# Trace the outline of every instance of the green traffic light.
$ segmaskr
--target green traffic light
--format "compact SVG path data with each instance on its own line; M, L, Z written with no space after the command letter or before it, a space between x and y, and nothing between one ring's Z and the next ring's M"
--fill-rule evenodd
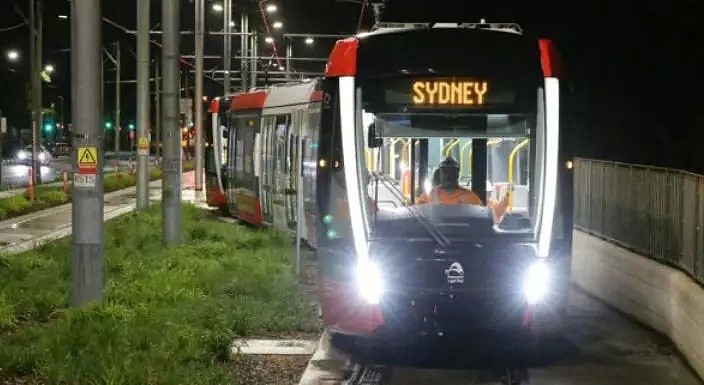
M135 129L135 125L131 123L128 125L128 129L130 130L134 130Z
M108 129L111 129L112 127L112 123L109 121L105 123L105 127Z
M45 124L44 129L45 127L45 131L50 132L53 130L54 125L50 123L46 123L48 124Z

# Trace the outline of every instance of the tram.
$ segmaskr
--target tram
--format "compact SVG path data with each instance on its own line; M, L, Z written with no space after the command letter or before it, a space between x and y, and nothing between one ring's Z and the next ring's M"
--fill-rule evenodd
M238 93L212 101L206 164L208 203L225 206L231 215L253 225L274 227L300 235L318 254L323 323L333 335L375 340L399 337L485 331L531 336L560 317L569 285L572 233L572 182L569 137L561 128L557 53L551 41L526 35L517 24L481 23L380 23L374 30L338 41L329 57L324 77ZM476 193L483 205L419 204L418 197L439 188L432 179L438 165L450 156L459 166L459 185ZM505 203L498 215L496 202Z
M227 161L227 119L229 115L225 112L229 106L230 99L226 97L222 98L214 98L210 103L208 112L210 119L210 124L205 126L210 128L205 130L205 148L204 152L205 164L205 181L206 201L209 206L218 208L225 209L227 204L227 200L224 190L225 181L223 173L223 167Z
M572 183L569 136L560 129L559 67L556 49L550 40L527 36L517 24L481 23L458 24L388 23L370 32L338 41L331 53L322 84L323 99L318 153L317 188L318 253L322 280L322 312L325 325L333 333L371 339L415 335L442 335L477 331L524 337L557 330L569 285L572 233ZM436 165L449 155L460 163L459 184L473 191L486 205L416 204L417 196L434 188L432 174ZM490 202L508 199L507 211L496 221Z

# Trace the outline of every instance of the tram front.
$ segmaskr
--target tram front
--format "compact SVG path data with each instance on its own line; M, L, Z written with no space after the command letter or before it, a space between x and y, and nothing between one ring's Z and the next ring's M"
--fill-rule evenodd
M321 266L323 319L332 332L375 337L398 334L442 334L471 331L530 331L537 315L554 314L564 299L569 251L563 245L571 239L570 223L562 220L564 196L559 184L568 182L559 166L558 80L551 75L549 44L526 36L511 25L467 25L454 28L432 28L425 26L385 29L338 42L332 53L322 87L324 94L318 158L319 261Z

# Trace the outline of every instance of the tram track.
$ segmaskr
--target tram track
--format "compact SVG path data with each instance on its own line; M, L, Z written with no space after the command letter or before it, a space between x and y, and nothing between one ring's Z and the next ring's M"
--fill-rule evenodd
M544 344L538 358L527 365L526 372L528 380L525 384L556 385L620 385L637 384L660 385L700 385L704 384L681 358L671 342L610 309L575 288L571 290L564 333ZM474 341L427 341L404 347L371 348L333 341L329 334L324 333L318 348L298 385L426 385L494 385L511 383L511 376L505 371L510 365L492 365L479 359L473 350ZM482 342L480 348L487 347L490 343Z

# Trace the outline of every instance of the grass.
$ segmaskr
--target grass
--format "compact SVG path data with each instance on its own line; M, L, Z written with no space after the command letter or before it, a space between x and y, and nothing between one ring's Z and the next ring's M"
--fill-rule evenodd
M36 189L36 198L33 202L26 193L4 198L0 198L0 220L8 219L14 217L23 215L70 202L71 198L70 191L65 192L62 187L48 187L39 185ZM104 193L108 193L126 188L131 187L136 185L136 174L125 172L117 173L111 172L104 174ZM150 180L156 180L162 177L161 169L153 167L150 170ZM194 169L193 161L186 161L183 167L184 172L189 171Z
M183 205L183 246L168 247L162 246L160 209L157 204L147 211L129 214L107 225L105 233L107 286L105 301L83 309L68 308L71 246L67 238L17 256L0 257L0 380L24 377L37 378L47 384L238 384L237 373L233 374L228 361L229 345L236 336L260 335L275 332L317 331L315 312L299 292L291 272L291 243L289 238L268 230L254 230L216 220L207 212L189 205Z

